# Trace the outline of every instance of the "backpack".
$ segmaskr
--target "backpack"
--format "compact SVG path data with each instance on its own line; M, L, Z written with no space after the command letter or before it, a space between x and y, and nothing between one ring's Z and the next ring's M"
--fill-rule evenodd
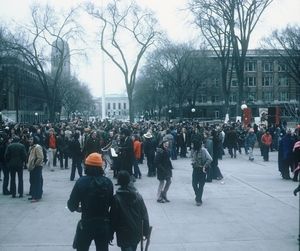
M99 177L94 177L91 183L90 184L88 192L86 198L86 207L90 215L94 216L98 216L102 213L107 211L109 207L109 180L105 177L101 176Z

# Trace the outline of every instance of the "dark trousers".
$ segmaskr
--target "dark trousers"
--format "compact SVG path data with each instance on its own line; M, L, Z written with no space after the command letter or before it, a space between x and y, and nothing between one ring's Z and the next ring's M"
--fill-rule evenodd
M232 159L233 156L236 156L236 151L237 149L236 148L237 144L235 143L228 143L229 155L230 153Z
M262 145L263 155L264 162L265 161L269 161L269 146Z
M8 165L4 163L0 163L2 171L3 171L3 185L2 190L3 194L8 194L9 192L8 188L9 182L9 180L10 170Z
M154 167L155 152L151 153L148 153L147 156L147 161L148 171L148 175L155 174L156 172L155 165Z
M11 178L10 187L10 191L12 195L16 195L16 173L18 176L18 193L21 195L23 195L23 167L22 165L18 167L16 167L10 166L10 174Z
M72 166L70 178L71 181L74 180L75 176L75 171L77 166L78 174L81 178L82 174L82 169L81 160L81 156L74 156L72 159Z
M36 200L40 200L42 197L42 187L43 183L42 178L42 166L37 166L39 167L35 167L31 172L30 170L30 192L32 199Z
M136 251L137 247L137 245L133 245L130 247L121 247L121 251Z
M202 203L203 188L204 188L206 177L206 173L204 173L202 169L198 170L197 169L193 169L192 178L192 185L196 196L195 201L198 202Z
M63 161L65 158L65 167L68 167L68 157L67 152L59 152L60 166L62 169L63 167Z
M181 145L180 150L180 157L186 157L187 149L187 145L188 144L184 143L179 144Z
M73 247L77 249L77 251L88 251L91 243L94 240L96 246L96 250L99 251L108 251L108 247L110 236L110 230L109 223L108 221L98 220L93 220L87 221L83 220L78 223L82 222L81 223L81 228L77 226L76 235L76 240L74 240L74 242Z
M140 169L138 165L139 161L140 160L135 158L134 163L134 174L135 178L141 177L142 175Z

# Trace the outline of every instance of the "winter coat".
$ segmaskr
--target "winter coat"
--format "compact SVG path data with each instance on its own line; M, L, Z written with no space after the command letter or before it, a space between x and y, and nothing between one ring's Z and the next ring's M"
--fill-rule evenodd
M157 179L160 180L166 180L172 177L172 169L173 169L169 154L169 151L162 148L162 146L161 146L157 149L154 161L155 168L157 169Z
M251 147L253 149L255 144L257 140L257 138L256 134L252 133L250 133L246 136L245 143L245 147Z
M113 200L112 206L110 211L110 215L111 237L116 231L117 243L118 247L128 247L136 245L140 242L141 238L142 228L143 230L143 236L147 236L149 229L149 219L147 209L143 200L142 196L137 192L132 189L124 188L122 187L117 190Z
M28 161L26 165L28 169L28 171L32 171L35 167L42 166L42 165L44 158L43 151L41 146L37 144L36 144L32 146L29 153Z
M7 146L5 154L5 160L8 165L12 167L22 167L24 162L26 162L27 156L26 149L25 151L25 146L20 143L16 142L13 142Z

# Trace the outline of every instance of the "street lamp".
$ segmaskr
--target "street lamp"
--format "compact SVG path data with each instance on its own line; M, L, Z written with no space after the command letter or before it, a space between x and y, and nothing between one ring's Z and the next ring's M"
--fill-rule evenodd
M172 110L171 109L168 111L169 115L169 123L171 120L171 116Z
M35 116L35 121L37 124L38 113L36 111Z
M241 119L241 123L245 125L244 116L244 110L247 109L247 105L246 104L242 104L241 106L242 114Z
M191 110L192 114L192 122L194 119L194 114L196 110L194 109L196 108L192 108Z

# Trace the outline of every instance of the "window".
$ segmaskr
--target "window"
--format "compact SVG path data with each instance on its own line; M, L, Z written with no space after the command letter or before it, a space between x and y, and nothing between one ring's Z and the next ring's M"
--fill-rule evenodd
M253 102L257 101L257 93L255 92L251 92L247 93L247 101L252 101Z
M116 103L113 103L113 108L115 111L116 107Z
M262 100L268 102L269 101L273 101L273 93L269 92L263 92L262 95Z
M256 63L254 62L246 62L246 63L245 67L246 71L251 72L255 72L256 70Z
M289 101L289 93L287 92L279 92L279 98L278 96L279 101Z
M219 78L214 78L212 82L212 87L219 88Z
M118 103L118 109L121 109L121 103Z
M273 86L273 78L271 77L263 77L262 86L268 87Z
M237 87L238 85L238 80L234 78L231 80L231 87Z
M203 87L202 88L206 87L206 81L201 82L199 83L199 87Z
M202 103L206 103L207 102L206 95L204 94L200 94L199 98L199 102Z
M123 104L123 109L126 109L126 103Z
M273 68L271 63L265 62L267 63L263 63L263 71L265 72L269 72L273 71Z
M229 102L237 102L237 93L230 93L229 100Z
M284 63L280 64L278 66L278 72L288 72L288 65Z
M212 103L216 103L220 102L220 100L219 95L212 95Z
M279 86L289 86L289 78L287 77L280 77L278 83Z
M110 103L108 103L108 110L112 109L110 107Z
M247 86L250 87L255 87L256 85L256 77L247 77L246 80Z

